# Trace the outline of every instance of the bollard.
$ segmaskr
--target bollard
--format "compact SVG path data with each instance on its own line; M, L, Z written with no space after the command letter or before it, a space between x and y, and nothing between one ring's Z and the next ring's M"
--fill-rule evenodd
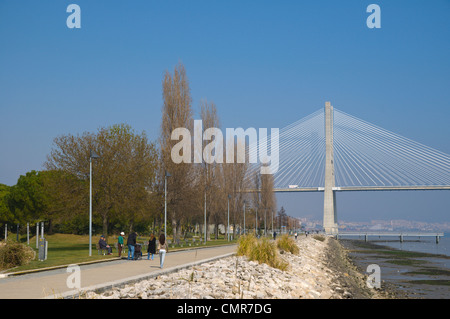
M40 248L39 247L39 222L37 222L36 225L36 249Z
M39 241L38 258L39 261L43 261L46 260L47 247L46 243L47 244L44 238L40 238Z

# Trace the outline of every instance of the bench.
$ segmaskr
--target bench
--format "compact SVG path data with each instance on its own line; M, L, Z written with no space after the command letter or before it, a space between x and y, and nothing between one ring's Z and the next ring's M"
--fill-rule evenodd
M100 247L99 243L96 243L96 248L98 251L99 256L101 254L106 255L108 253L108 249L106 248L100 248Z

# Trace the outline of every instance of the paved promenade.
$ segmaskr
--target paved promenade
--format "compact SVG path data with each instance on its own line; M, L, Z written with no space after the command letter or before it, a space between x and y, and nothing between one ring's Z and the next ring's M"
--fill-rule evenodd
M81 269L81 289L76 290L67 287L67 280L69 276L73 274L65 268L2 278L0 278L0 299L21 299L60 298L75 298L80 292L92 290L103 291L112 287L116 287L176 271L196 264L229 256L236 252L236 245L225 246L206 248L200 248L166 253L164 268L160 270L159 263L159 255L155 255L154 260L147 260L145 254L141 260L131 261L122 259L113 261L86 265L80 265Z

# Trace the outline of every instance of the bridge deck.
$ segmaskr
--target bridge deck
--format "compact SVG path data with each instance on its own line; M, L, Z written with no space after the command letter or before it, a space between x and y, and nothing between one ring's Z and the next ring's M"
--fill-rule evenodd
M338 192L345 191L405 191L418 190L416 191L425 190L450 190L450 186L444 185L439 185L433 186L426 185L422 186L362 186L358 187L354 186L338 187L333 187L333 190ZM274 188L274 192L323 192L325 187L298 187L296 188ZM254 189L251 189L246 192L253 192L258 191Z

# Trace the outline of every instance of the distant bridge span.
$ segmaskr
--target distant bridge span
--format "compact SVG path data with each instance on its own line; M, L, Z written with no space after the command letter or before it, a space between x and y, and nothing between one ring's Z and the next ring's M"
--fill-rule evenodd
M348 191L410 191L414 190L418 191L433 190L450 190L450 186L362 186L356 187L352 186L350 187L333 187L332 190L337 192ZM279 193L288 192L323 192L325 187L305 187L303 188L277 188L273 191ZM249 190L249 192L254 192L258 190Z
M323 226L326 233L338 234L336 199L336 192L375 191L425 191L450 190L450 155L404 137L333 108L330 102L325 102L325 108L287 126L279 131L279 152L278 169L274 174L274 191L278 193L303 192L324 192ZM251 185L251 181L260 170L259 164L248 169L246 177ZM244 192L258 192L250 187ZM256 148L252 147L250 152L255 152Z

